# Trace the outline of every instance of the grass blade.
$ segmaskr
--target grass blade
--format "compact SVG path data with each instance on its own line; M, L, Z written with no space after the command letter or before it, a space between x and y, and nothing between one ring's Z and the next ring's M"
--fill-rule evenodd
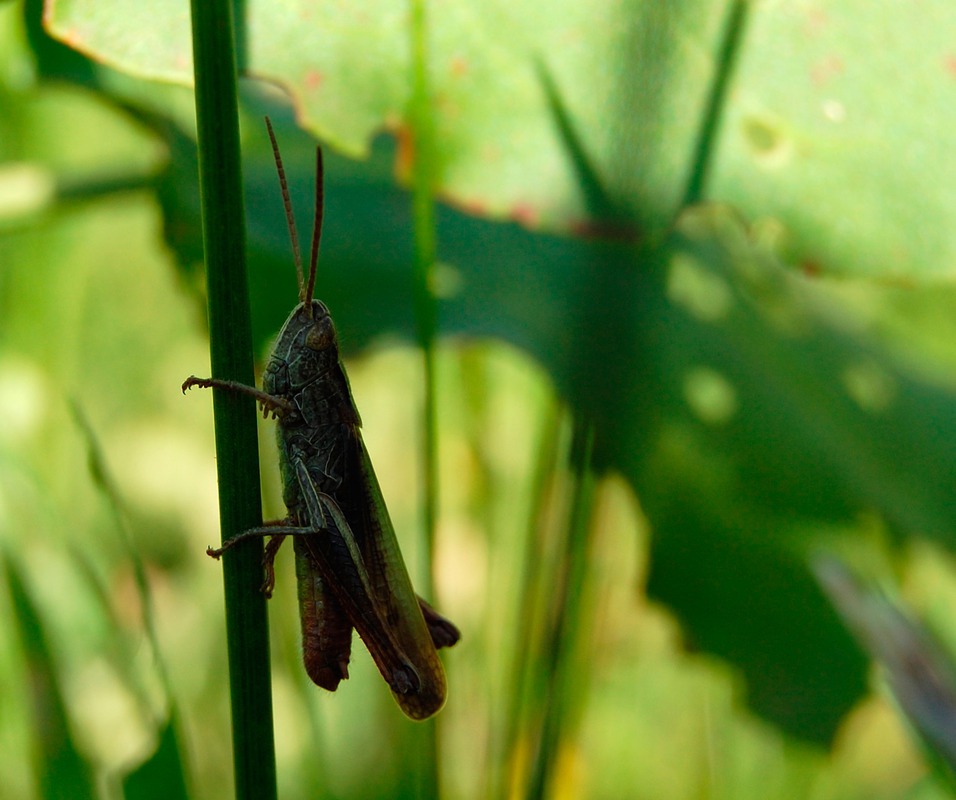
M39 750L37 760L37 773L40 797L49 800L81 800L97 797L91 769L75 745L70 730L60 684L40 617L21 576L20 568L6 552L0 551L6 581L10 591L26 663L25 673L29 681L28 688Z

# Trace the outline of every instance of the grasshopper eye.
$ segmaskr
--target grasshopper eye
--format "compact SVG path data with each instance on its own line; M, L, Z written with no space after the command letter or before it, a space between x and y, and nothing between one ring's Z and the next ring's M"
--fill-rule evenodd
M331 327L326 325L314 325L306 335L305 344L310 350L321 351L327 349L333 344L333 335Z

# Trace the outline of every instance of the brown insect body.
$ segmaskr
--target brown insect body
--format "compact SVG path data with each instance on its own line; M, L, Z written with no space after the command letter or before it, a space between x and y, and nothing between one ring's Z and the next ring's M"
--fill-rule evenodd
M444 674L437 656L413 667L402 641L402 630L412 628L412 636L432 638L416 603L411 610L395 606L395 581L402 578L411 591L407 576L389 574L388 553L381 552L382 512L390 526L377 484L369 486L368 458L360 432L360 421L339 356L335 331L326 306L314 299L309 306L299 305L282 328L263 378L263 389L268 395L288 400L288 410L278 410L277 436L283 473L284 497L292 527L323 529L323 534L295 537L300 589L306 669L315 682L331 691L347 674L349 625L354 626L368 646L385 680L405 704L422 691L421 669L428 670L428 697L414 704L433 714L444 700ZM346 520L348 531L333 515L336 508ZM350 549L350 536L361 557L357 559ZM320 613L313 613L309 605L317 605Z
M424 719L436 713L444 703L446 688L444 673L436 648L454 645L460 637L459 629L414 594L385 504L360 431L361 422L340 357L334 325L326 305L312 298L322 213L322 161L318 153L316 219L308 284L303 279L287 188L278 149L269 125L296 257L301 299L281 329L264 374L262 390L226 381L189 377L182 387L212 387L252 395L278 419L277 436L288 519L235 536L210 554L216 557L242 538L271 535L264 559L267 577L263 590L270 594L273 582L273 561L286 535L293 535L305 666L311 680L332 692L347 677L353 626L359 633L402 710L412 719Z

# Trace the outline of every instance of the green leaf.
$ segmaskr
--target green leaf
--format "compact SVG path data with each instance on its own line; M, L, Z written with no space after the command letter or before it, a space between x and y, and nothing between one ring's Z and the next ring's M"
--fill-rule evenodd
M801 263L807 271L900 279L943 278L952 275L956 245L949 226L956 210L956 201L950 189L956 161L950 142L954 120L952 95L956 80L956 56L950 34L956 21L956 6L943 0L919 4L882 4L879 13L865 0L828 3L804 0L795 3L758 5L750 19L716 160L709 196L731 202L752 220L761 220L774 229L788 258Z
M450 280L438 313L443 334L497 337L521 346L546 366L565 396L597 422L599 455L631 480L655 529L649 590L679 613L692 642L735 663L747 675L752 706L804 737L825 741L864 687L862 659L820 594L805 567L813 525L852 524L860 513L880 514L896 532L929 534L952 546L956 514L949 487L956 465L945 431L956 432L953 394L920 381L876 345L845 326L828 296L793 277L735 216L716 206L690 212L660 245L641 249L532 234L515 225L492 224L439 207L439 253ZM383 146L366 166L332 158L327 161L327 214L318 292L334 312L344 348L353 349L387 333L413 337L408 199L381 176L389 153ZM249 225L255 328L261 349L280 324L296 294L280 202L267 161L256 161L246 173L251 204ZM308 141L284 132L289 160L292 195L298 209L310 207Z
M581 121L586 149L596 155L598 171L609 192L645 227L661 229L678 207L700 116L705 108L724 3L694 0L678 4L642 3L497 3L445 3L430 9L430 81L434 97L437 188L471 209L533 225L566 227L589 222L575 175L553 120L537 65L544 64L574 117ZM351 155L366 154L373 135L384 127L403 131L410 94L410 62L406 3L390 0L358 4L249 2L247 6L247 71L287 88L306 128ZM191 80L187 27L178 7L165 3L149 10L129 0L74 0L55 4L48 24L54 35L118 68L138 75L187 83Z
M853 1L842 6L758 4L750 9L704 196L730 199L758 223L752 226L725 208L710 206L685 211L672 229L665 226L679 210L719 51L723 4L635 4L618 19L605 6L445 5L434 30L436 107L442 189L460 205L541 225L586 222L581 163L612 207L651 233L641 248L532 234L517 224L491 224L446 207L438 209L442 334L501 338L534 355L578 411L595 420L597 459L629 478L654 529L649 591L679 613L691 643L732 661L747 677L753 706L805 737L825 741L863 688L863 661L810 579L804 562L820 527L853 527L861 514L875 515L899 536L927 535L953 547L956 410L953 392L926 382L857 330L827 292L789 273L781 252L807 269L929 277L951 263L946 115L909 114L908 98L925 95L944 108L946 61L940 37L956 13L950 3L932 2L871 16ZM251 4L247 32L249 69L290 86L307 121L320 113L323 134L349 152L360 152L385 121L401 130L408 88L401 12L392 6L340 9L337 23L292 12ZM383 335L413 336L409 199L392 185L390 165L408 163L401 136L397 153L383 137L374 141L366 165L328 158L327 218L317 293L336 315L343 346L354 350ZM261 352L295 301L295 284L273 169L258 124L248 132L245 164L254 335ZM189 141L180 138L162 193L170 238L185 261L192 258L198 195L189 182ZM279 135L299 213L311 207L311 141L289 132L288 120ZM123 23L97 33L96 51L129 67L127 17L114 6ZM53 25L76 32L69 15L83 8L60 3ZM837 43L843 71L815 76ZM920 67L915 73L889 69L908 53ZM157 69L145 47L135 69ZM927 32L926 44L911 44L910 32Z
M949 143L951 95L956 67L948 33L956 23L956 9L945 0L883 8L875 15L865 0L830 4L807 0L789 4L751 4L726 102L716 109L719 137L703 196L731 203L775 232L786 255L810 271L911 278L949 275L956 251L947 226L956 211L949 187L955 166ZM495 217L506 216L532 226L572 228L590 223L587 205L550 110L537 66L543 63L573 119L607 194L642 228L659 232L680 206L714 79L734 54L722 50L723 25L734 4L728 2L510 3L444 3L432 9L432 72L439 189L461 206ZM385 1L348 5L299 1L294 3L249 2L246 34L248 72L286 87L306 128L352 155L367 153L372 136L384 126L402 132L410 93L406 3ZM48 23L55 36L120 69L143 76L188 82L191 78L187 19L175 3L146 8L130 0L74 0L55 4Z
M4 574L12 599L26 662L26 673L30 682L27 688L31 701L37 746L37 768L40 796L47 800L80 800L97 796L91 768L76 746L69 726L60 681L54 664L39 613L22 579L19 567L5 550L0 550Z
M826 740L863 686L863 660L842 634L807 572L805 558L818 541L806 532L837 522L851 524L862 515L876 513L897 533L935 536L952 547L955 516L951 488L956 458L947 443L956 427L953 394L918 380L871 343L850 332L823 297L794 279L749 237L737 219L716 207L687 215L667 242L640 255L640 272L602 265L586 317L571 329L587 331L587 340L567 348L579 356L565 373L566 390L604 423L599 438L609 463L630 477L654 530L648 590L677 610L693 643L737 663L747 676L750 702L763 713L809 739Z
M193 75L189 6L185 3L161 3L152 8L134 3L120 2L99 3L94 0L73 0L65 3L47 4L48 15L44 21L46 27L56 38L98 61L139 77L191 84Z

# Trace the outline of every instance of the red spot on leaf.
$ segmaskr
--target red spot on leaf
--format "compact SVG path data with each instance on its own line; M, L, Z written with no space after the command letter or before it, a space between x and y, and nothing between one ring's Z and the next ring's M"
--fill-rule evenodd
M539 215L538 210L528 203L519 203L511 208L510 216L517 222L528 227L534 227L539 219Z
M399 176L406 177L411 174L415 156L415 145L413 131L407 124L402 123L398 125L394 126L397 146L396 161L396 169Z
M828 18L826 12L819 8L811 10L807 16L806 23L806 28L809 35L814 36L819 35L828 26Z
M481 200L472 198L461 203L460 207L463 212L469 215L477 217L485 217L488 213L488 209L486 204Z
M82 49L80 47L83 43L83 36L74 29L70 29L61 33L58 38L64 43L75 49Z
M464 76L469 70L469 65L466 59L461 56L454 56L450 63L450 69L453 76L458 77Z
M834 78L842 74L844 70L844 64L842 58L836 55L829 55L817 62L811 69L811 78L814 84L819 87L824 85Z
M307 90L312 91L318 90L324 82L324 76L322 72L317 70L310 70L305 74L304 81L304 85Z
M956 54L951 53L946 56L944 60L944 68L949 75L956 78Z
M800 269L806 277L813 278L819 277L822 273L822 267L817 261L810 259L803 261L800 265Z

